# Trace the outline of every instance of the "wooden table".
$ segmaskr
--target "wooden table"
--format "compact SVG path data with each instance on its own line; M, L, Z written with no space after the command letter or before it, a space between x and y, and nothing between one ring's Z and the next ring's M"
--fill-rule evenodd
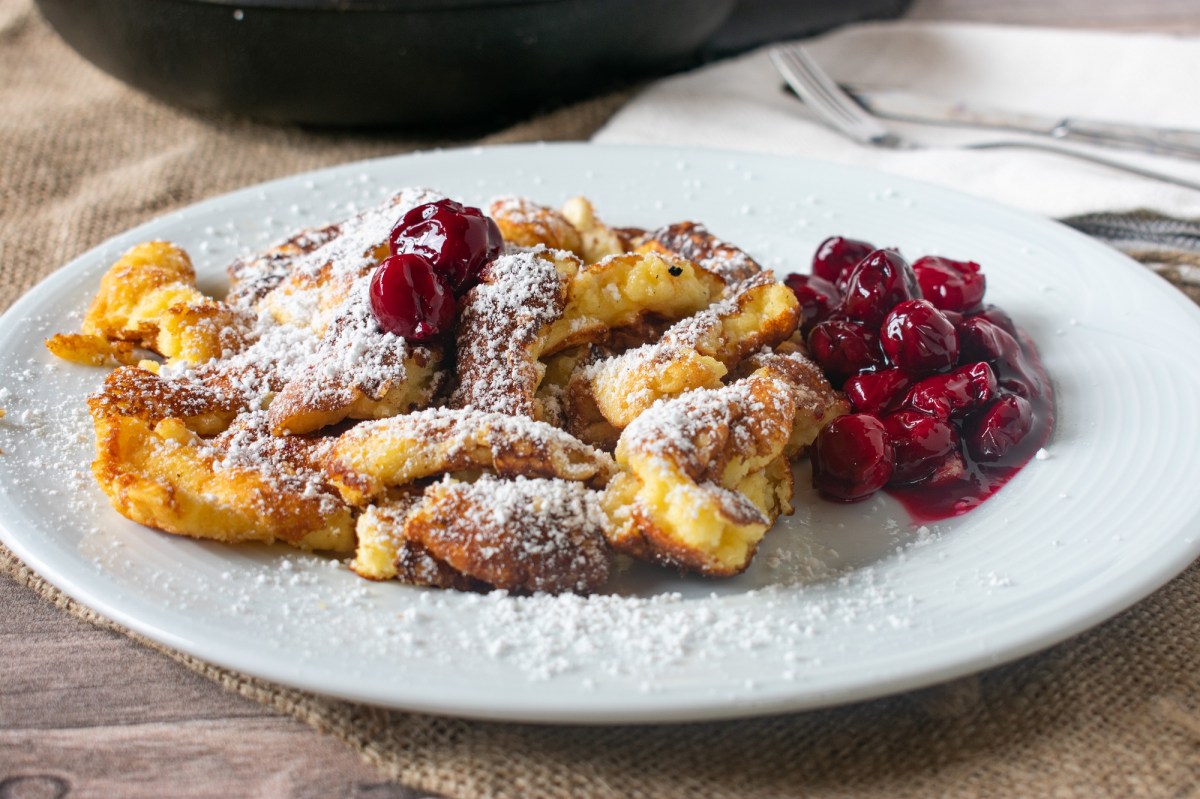
M124 796L407 797L417 796L411 789L384 781L343 744L318 734L299 721L232 694L165 657L141 647L121 635L99 629L59 611L7 577L0 579L0 799L38 799L71 796ZM913 19L960 20L1200 34L1200 19L1195 0L1143 0L1137 4L1083 0L917 0L906 16Z

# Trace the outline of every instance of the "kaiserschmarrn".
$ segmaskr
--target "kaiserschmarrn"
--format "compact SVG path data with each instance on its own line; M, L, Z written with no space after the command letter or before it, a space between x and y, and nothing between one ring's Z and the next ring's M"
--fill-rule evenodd
M69 361L114 369L88 404L96 435L95 480L122 516L169 533L224 542L279 542L307 550L352 554L351 568L365 578L452 589L586 594L601 591L620 558L633 558L715 578L743 572L778 516L792 512L792 462L848 404L808 358L797 328L801 321L795 294L744 252L693 221L649 229L609 227L586 198L573 198L558 210L518 196L497 199L482 214L425 189L406 189L350 219L306 231L228 266L230 288L222 299L201 292L188 253L172 242L150 241L130 249L104 275L80 330L47 340L48 349ZM441 268L428 237L405 236L399 225L440 224L447 213L500 232L480 266L459 266L453 291L421 269ZM430 289L404 299L417 315L453 302L453 325L432 335L400 335L379 320L381 264Z

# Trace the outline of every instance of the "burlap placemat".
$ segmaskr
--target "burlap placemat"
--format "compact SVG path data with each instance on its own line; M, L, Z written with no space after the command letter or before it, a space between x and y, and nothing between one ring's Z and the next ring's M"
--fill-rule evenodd
M1193 665L1200 661L1200 567L1194 566L1162 590L1099 629L1014 665L933 689L833 710L746 721L661 727L566 728L477 722L385 711L307 694L229 672L120 630L235 692L293 715L351 745L385 774L410 786L452 797L686 797L1193 796L1200 778L1200 680ZM274 127L178 112L130 91L80 60L55 38L26 0L0 0L0 311L53 269L110 236L168 210L254 182L332 164L440 144L463 143L384 134L358 135ZM625 98L616 95L570 107L485 138L488 142L587 137ZM64 610L105 628L121 629L53 588L0 547L0 569ZM1190 256L1143 246L1144 255L1186 288L1198 264Z

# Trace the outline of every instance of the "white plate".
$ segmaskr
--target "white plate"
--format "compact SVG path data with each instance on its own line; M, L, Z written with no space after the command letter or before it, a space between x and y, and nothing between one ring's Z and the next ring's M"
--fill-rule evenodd
M670 721L738 716L816 707L900 691L987 667L1043 648L1114 615L1179 573L1200 551L1200 491L1195 490L1200 372L1200 312L1170 287L1121 255L1054 223L945 190L869 171L807 161L708 151L554 145L443 152L353 164L243 190L146 224L83 255L19 300L0 321L0 449L0 531L6 544L39 573L80 601L159 642L220 665L304 689L393 707L485 718L563 722ZM980 260L989 278L989 299L1007 309L1038 343L1058 394L1058 424L1044 460L1035 460L995 497L964 518L917 530L885 496L851 507L814 501L801 475L798 513L775 529L749 573L732 581L703 581L640 568L618 580L619 594L586 600L465 595L362 581L336 562L277 548L219 546L161 534L130 523L112 511L86 472L93 442L82 398L101 382L103 372L54 361L41 344L53 332L75 330L104 268L131 244L152 238L175 239L193 254L206 286L221 287L224 264L240 251L274 242L294 227L332 220L406 185L428 185L475 204L509 191L556 204L576 193L590 196L608 222L629 226L696 218L781 271L803 269L819 240L835 232L899 247L909 255L937 253Z

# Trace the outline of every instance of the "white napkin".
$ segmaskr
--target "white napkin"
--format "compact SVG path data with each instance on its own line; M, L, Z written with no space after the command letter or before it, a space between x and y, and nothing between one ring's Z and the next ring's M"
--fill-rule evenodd
M1000 139L1050 140L1011 132L887 122L894 131L935 148L921 151L887 151L857 145L819 122L799 100L781 90L782 81L763 50L656 82L637 96L593 137L597 142L693 145L795 155L868 166L946 186L1051 216L1148 208L1179 217L1200 216L1200 192L1142 178L1061 156L1016 149L963 151L952 145ZM1200 38L962 24L903 22L857 24L803 43L812 55L839 82L907 91L1060 117L1071 116L1200 129ZM1200 162L1105 148L1073 145L1102 155L1200 182Z

